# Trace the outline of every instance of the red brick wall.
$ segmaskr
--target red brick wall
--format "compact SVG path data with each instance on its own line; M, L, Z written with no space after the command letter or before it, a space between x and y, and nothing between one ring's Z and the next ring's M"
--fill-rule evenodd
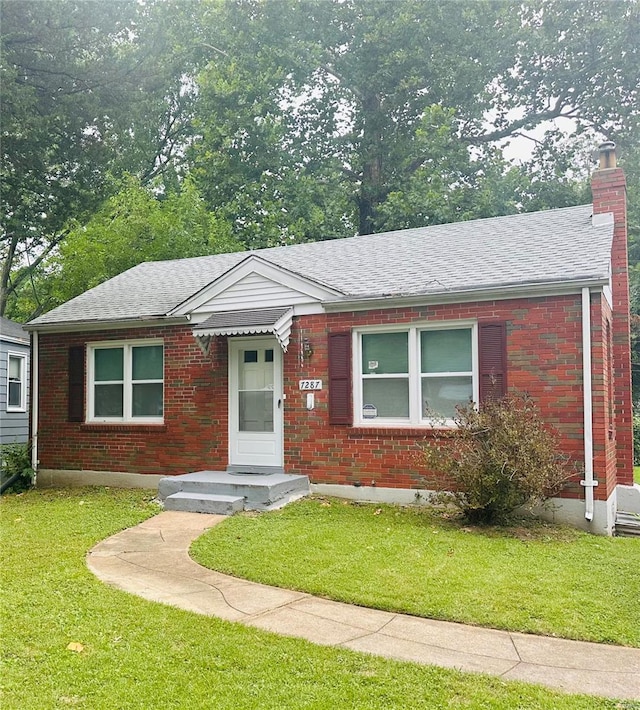
M594 214L614 213L614 238L612 252L612 283L613 305L612 325L613 331L613 344L617 463L617 482L621 484L633 485L633 445L630 340L628 268L627 246L626 181L623 171L619 168L598 169L592 176L592 191Z
M488 302L405 309L394 309L308 317L294 330L290 350L293 356L298 353L300 338L308 338L314 347L313 357L301 368L299 357L289 356L285 359L285 381L288 387L285 438L285 467L289 470L307 474L313 482L408 487L421 487L424 472L420 470L417 442L430 434L424 429L398 429L357 428L327 424L328 393L326 389L316 394L316 408L311 413L305 409L305 394L295 389L299 378L326 378L327 366L326 336L328 332L346 330L365 325L403 322L448 321L460 319L498 319L507 321L508 379L510 391L527 391L542 409L547 420L560 430L563 450L582 468L584 459L582 364L582 324L580 295L559 297ZM566 496L583 497L579 474L567 487ZM600 337L600 297L594 295L592 308L598 327L594 329L594 337ZM603 383L601 378L594 386L599 396ZM604 487L595 496L601 497Z
M213 339L209 355L205 356L198 347L187 325L90 334L90 339L74 334L40 336L40 378L41 384L39 447L42 468L123 471L142 473L177 474L205 468L224 469L228 463L227 440L227 341L223 338ZM430 433L423 429L382 429L329 425L328 420L327 333L373 324L451 321L460 319L507 320L508 381L510 390L528 392L541 408L547 420L560 429L563 449L581 466L583 461L583 437L581 300L579 295L320 315L295 319L289 348L284 358L285 408L285 470L307 474L314 482L424 488L417 443ZM165 423L158 426L80 424L67 422L67 356L69 346L98 341L163 337L165 346ZM608 351L602 345L603 323L609 315L596 294L591 298L595 364L604 371L594 376L596 477L615 464L606 400ZM306 410L306 394L298 389L299 379L321 378L325 388L315 394L315 409ZM579 476L567 487L567 496L583 497ZM302 360L300 343L308 338L314 353ZM602 482L594 494L601 499L610 488Z
M617 460L616 439L617 433L615 413L615 394L612 320L611 309L605 298L597 299L592 296L592 322L594 337L592 350L593 392L593 432L594 472L600 488L595 491L602 498L611 494L617 482Z
M225 341L215 341L210 357L205 356L197 345L189 327L165 327L98 332L85 336L79 334L41 335L39 371L41 386L39 418L39 459L41 468L92 470L161 474L177 474L200 469L205 465L212 467L227 467L227 358ZM67 422L68 347L89 342L163 337L165 350L165 412L163 425L144 425L79 424Z

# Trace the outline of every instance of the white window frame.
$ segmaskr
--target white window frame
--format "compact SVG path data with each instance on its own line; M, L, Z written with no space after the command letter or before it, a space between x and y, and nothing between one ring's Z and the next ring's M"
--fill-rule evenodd
M419 427L425 428L452 427L456 425L453 419L435 419L422 416L422 376L420 362L420 333L427 330L435 331L469 329L471 333L472 353L472 372L438 373L438 376L455 375L470 375L472 379L472 392L473 402L479 402L479 366L477 321L463 320L459 321L426 322L392 325L368 326L354 329L352 336L352 368L354 427L412 428ZM362 366L362 335L376 333L396 333L405 331L408 335L409 417L405 419L376 417L371 419L364 419L362 411L363 407ZM403 375L392 375L387 377L407 377Z
M9 351L7 354L6 410L6 412L21 412L23 413L27 411L27 355L24 353ZM10 405L9 400L10 368L10 362L13 357L20 361L20 382L21 388L20 405Z
M87 423L93 423L160 424L164 422L165 401L164 370L164 343L162 339L143 339L139 340L105 341L91 343L87 343L87 394L86 400ZM157 383L162 382L163 387L162 392L163 416L132 416L132 395L134 382L132 378L133 348L143 346L163 346L163 375L162 380L136 380L134 384ZM94 353L101 349L116 349L123 348L123 417L116 417L94 416L95 394L95 360Z

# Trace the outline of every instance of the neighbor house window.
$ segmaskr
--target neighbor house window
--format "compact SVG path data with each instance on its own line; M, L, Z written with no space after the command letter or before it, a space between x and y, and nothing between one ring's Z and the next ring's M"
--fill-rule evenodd
M356 334L358 357L354 359L357 368L354 379L356 421L364 424L389 423L412 425L451 423L458 407L478 400L476 324L457 324L451 326L413 327L391 331L363 331Z
M26 411L26 355L8 353L8 369L7 373L8 377L7 388L7 411Z
M161 342L151 341L137 341L129 343L102 343L89 346L89 401L88 405L89 419L97 421L157 422L163 420L163 390L164 386L163 373L163 346Z

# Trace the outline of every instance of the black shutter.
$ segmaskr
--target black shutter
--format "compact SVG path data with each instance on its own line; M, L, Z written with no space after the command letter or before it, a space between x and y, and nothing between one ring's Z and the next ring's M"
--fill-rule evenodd
M329 420L330 424L352 425L351 365L351 333L347 332L331 333L328 340L329 370Z
M84 367L85 363L84 350L84 346L73 346L69 348L68 357L68 422L80 422L84 421Z
M505 396L507 392L507 361L506 338L506 323L502 322L479 323L479 341L480 399L481 404L489 400L496 400Z

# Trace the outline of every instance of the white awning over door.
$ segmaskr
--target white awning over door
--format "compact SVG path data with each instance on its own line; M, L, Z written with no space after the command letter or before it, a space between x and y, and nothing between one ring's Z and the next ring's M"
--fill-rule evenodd
M293 308L287 307L283 308L272 308L230 311L214 313L206 320L193 328L193 334L200 342L212 336L233 335L271 334L275 336L282 348L286 353L289 342L291 331L293 315Z

